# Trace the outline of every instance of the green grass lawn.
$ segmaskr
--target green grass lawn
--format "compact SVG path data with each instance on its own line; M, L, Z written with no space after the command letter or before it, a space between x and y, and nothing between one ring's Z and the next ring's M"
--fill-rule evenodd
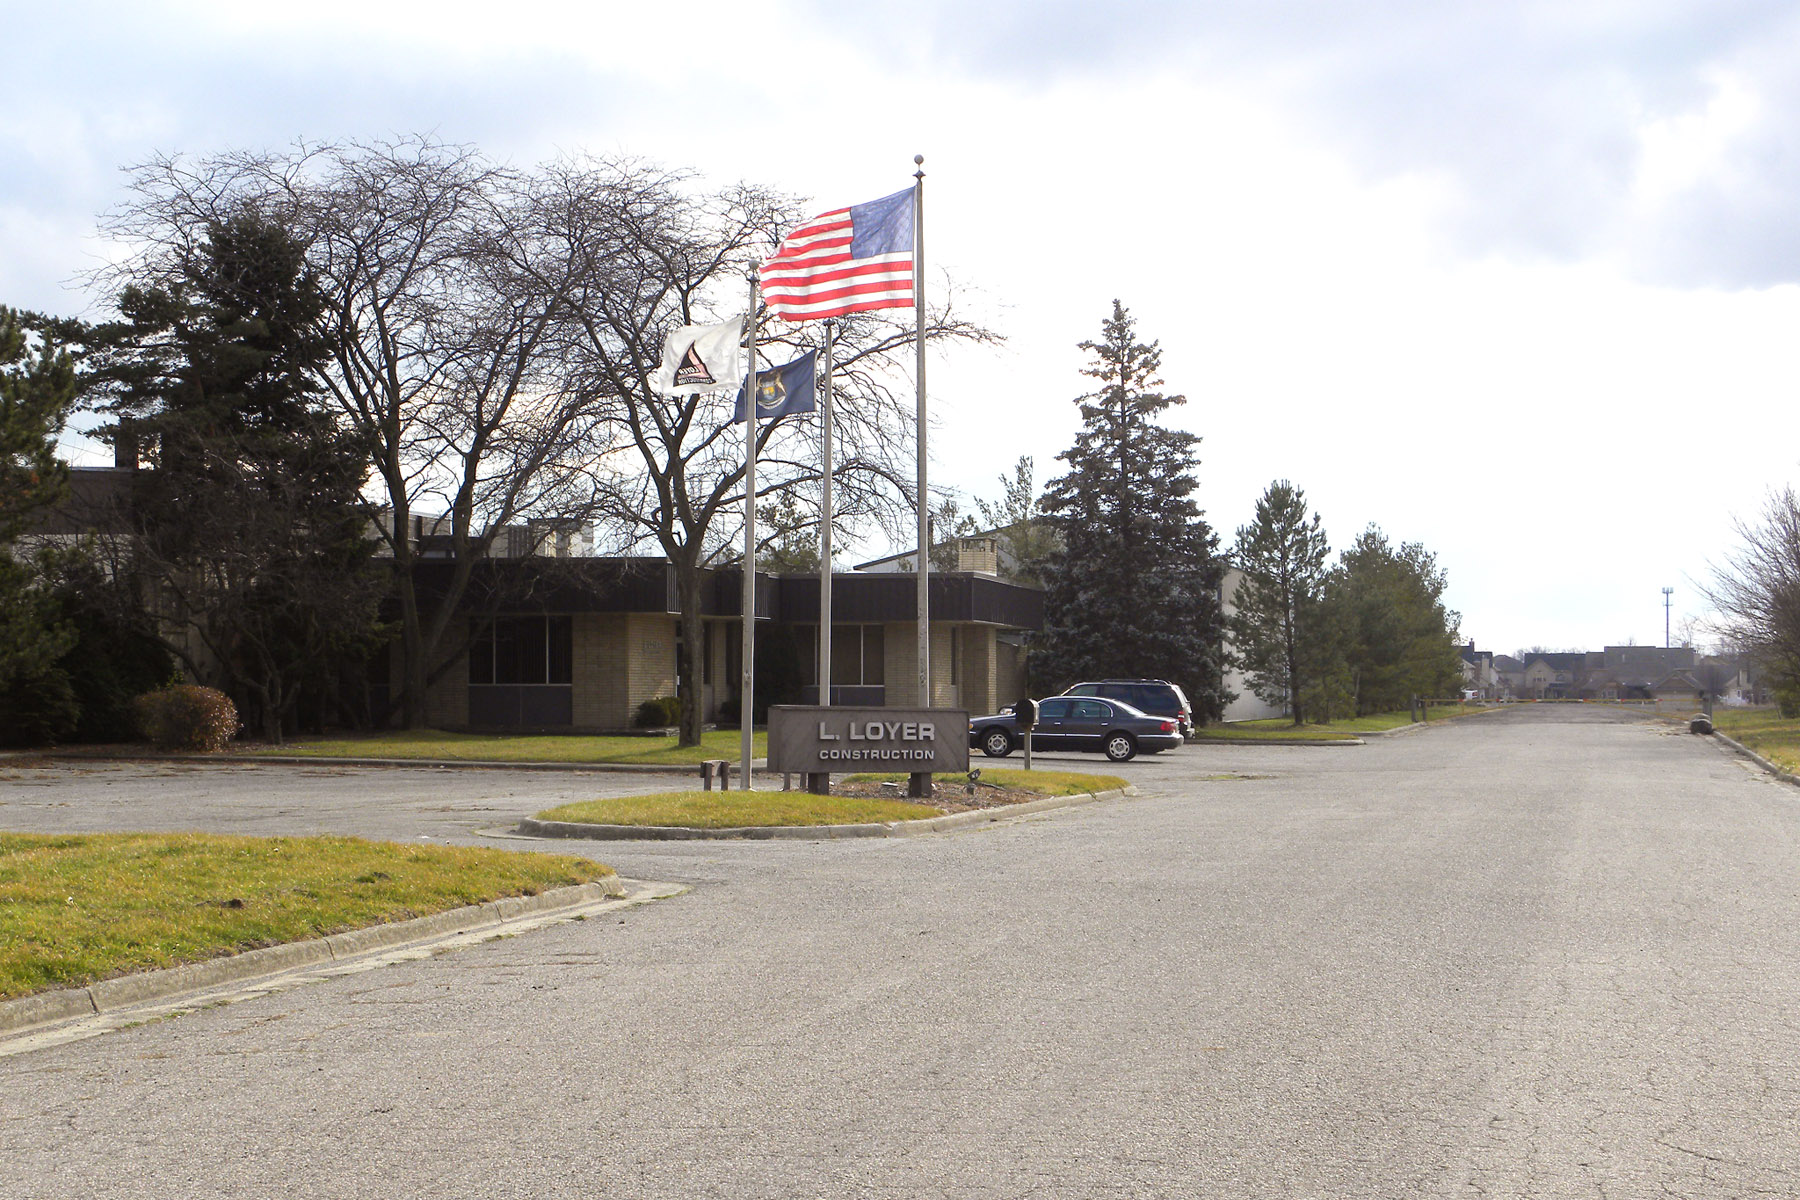
M1792 773L1800 773L1800 719L1781 717L1776 708L1735 708L1717 707L1713 718L1716 729Z
M612 876L613 868L582 858L484 849L375 842L343 837L260 838L183 834L52 835L0 833L0 999L89 983L127 973L195 962L246 950L417 917L506 896L528 894Z
M814 795L803 791L676 791L646 795L596 799L560 806L536 814L539 820L591 824L717 829L875 823L919 819L942 814L940 809L893 799Z
M706 759L739 759L742 734L736 730L716 730L705 733L700 747L679 748L675 737L479 734L426 730L422 731L392 731L330 739L297 739L281 746L261 745L242 749L241 753L284 756L346 757L459 761L653 764L696 764ZM753 756L762 757L766 754L766 735L759 731L753 735Z

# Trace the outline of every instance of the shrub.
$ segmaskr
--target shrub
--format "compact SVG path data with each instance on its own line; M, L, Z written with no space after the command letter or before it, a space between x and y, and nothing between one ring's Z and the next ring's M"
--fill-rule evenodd
M133 702L139 732L157 748L215 753L224 749L241 728L235 707L229 698L215 689L193 685L177 684L138 696Z
M674 726L680 724L682 707L678 697L662 696L647 700L640 704L635 712L634 725L641 728Z
M51 745L66 737L76 729L81 707L66 672L55 666L47 666L42 669L0 680L0 745L36 746Z
M1790 680L1776 685L1772 690L1781 717L1789 719L1800 717L1800 683Z

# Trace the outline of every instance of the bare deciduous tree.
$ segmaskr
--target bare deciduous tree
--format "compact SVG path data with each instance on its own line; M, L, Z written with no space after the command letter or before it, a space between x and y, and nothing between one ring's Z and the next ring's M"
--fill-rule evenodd
M324 329L333 351L323 378L345 422L373 447L372 470L384 501L379 530L394 559L403 665L401 711L407 726L424 725L427 682L455 658L449 632L474 570L503 528L540 516L579 521L588 515L584 456L593 449L596 415L582 395L566 390L553 336L574 273L589 267L556 242L533 238L531 180L520 172L492 164L472 149L411 137L394 142L300 147L282 154L235 152L197 161L161 156L134 171L133 200L107 220L109 231L137 247L116 273L143 282L175 273L196 254L208 227L247 209L285 226L304 245L331 303ZM421 531L446 539L452 565L441 587L422 597L412 575Z
M501 529L535 517L601 522L621 550L653 545L675 565L683 624L683 743L698 742L702 571L738 559L744 467L741 429L730 421L732 395L656 396L649 382L669 330L744 312L751 266L773 250L797 213L774 193L742 185L706 192L689 176L635 160L571 159L529 172L493 164L471 149L415 137L396 142L302 147L280 154L231 153L198 161L163 156L135 170L133 200L108 220L109 231L137 248L116 275L151 282L191 259L211 222L248 208L294 231L333 303L327 325L334 352L325 381L345 421L375 446L373 470L387 508L381 531L394 557L405 665L402 710L408 725L423 724L426 685L455 658L447 637L476 567ZM898 530L910 505L912 403L905 364L915 337L912 326L873 312L841 320L838 337L835 508L846 529L868 521ZM815 424L785 417L758 428L759 493L817 511L820 460ZM441 514L452 565L428 597L415 589L415 516ZM758 341L762 359L781 363L818 333L775 323ZM995 335L945 310L928 317L927 340L990 341Z
M1741 545L1722 565L1715 565L1703 593L1719 616L1718 631L1729 645L1747 650L1772 678L1778 693L1800 694L1800 498L1790 486L1771 494L1757 523L1739 519L1734 523Z
M733 422L730 392L672 397L657 395L650 384L667 334L677 326L718 322L746 311L749 273L796 220L793 207L767 191L741 185L704 193L689 177L630 160L559 163L537 177L538 239L556 245L582 268L568 276L559 350L572 373L566 387L606 418L598 433L591 503L625 547L653 546L673 563L683 627L679 677L683 744L698 744L702 718L698 678L703 649L701 592L705 569L741 561L744 458L742 426ZM915 341L912 325L866 312L839 320L835 354L834 527L872 523L898 530L910 511L914 409L905 365ZM761 424L757 430L757 494L818 521L821 461L817 422L788 417ZM759 365L781 363L820 343L820 328L759 320ZM992 341L996 335L945 310L928 313L927 341ZM791 520L758 542L794 535Z

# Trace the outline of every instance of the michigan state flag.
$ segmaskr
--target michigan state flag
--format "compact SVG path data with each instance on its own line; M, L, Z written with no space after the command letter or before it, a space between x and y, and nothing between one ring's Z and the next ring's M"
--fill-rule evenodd
M815 412L815 367L816 351L811 351L792 362L766 371L760 371L755 374L756 409L759 419L773 419L788 415ZM739 388L732 422L742 422L745 418L744 389Z

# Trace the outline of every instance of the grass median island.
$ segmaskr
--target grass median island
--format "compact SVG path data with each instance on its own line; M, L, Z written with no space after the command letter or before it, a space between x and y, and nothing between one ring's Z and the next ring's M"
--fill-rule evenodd
M610 877L613 868L579 857L436 845L422 846L337 837L258 838L188 834L45 835L0 833L0 999L91 983L123 974L195 962L246 950L418 917L462 906Z
M598 799L559 806L536 814L537 820L583 824L714 829L825 826L917 820L943 815L946 809L918 800L854 794L815 795L802 791L675 791L646 795ZM1125 779L1054 771L1026 771L982 767L982 780L1020 800L1049 796L1076 795L1127 787ZM876 785L889 781L904 782L910 777L904 773L867 773L844 776L841 785ZM961 773L940 773L934 777L939 791L937 802L964 786ZM993 788L981 788L984 798L996 795Z
M820 796L801 791L677 791L662 793L591 800L561 806L535 814L538 820L587 824L714 829L880 823L942 815L938 808L900 800L834 795Z
M742 746L739 730L715 730L704 733L700 747L680 748L674 736L617 736L476 734L434 730L394 731L328 739L297 739L287 744L232 748L239 753L277 756L370 758L408 760L696 765L704 759L739 759ZM756 732L753 738L753 756L762 757L766 754L766 733Z
M1012 769L980 766L981 781L1009 791L1029 792L1043 797L1086 794L1127 788L1128 782L1120 777L1061 771ZM845 783L905 782L910 777L904 773L864 773L845 776ZM938 783L957 784L964 777L955 773L936 775Z
M1800 774L1800 718L1783 718L1776 708L1738 708L1716 707L1712 718L1715 729L1791 773Z

